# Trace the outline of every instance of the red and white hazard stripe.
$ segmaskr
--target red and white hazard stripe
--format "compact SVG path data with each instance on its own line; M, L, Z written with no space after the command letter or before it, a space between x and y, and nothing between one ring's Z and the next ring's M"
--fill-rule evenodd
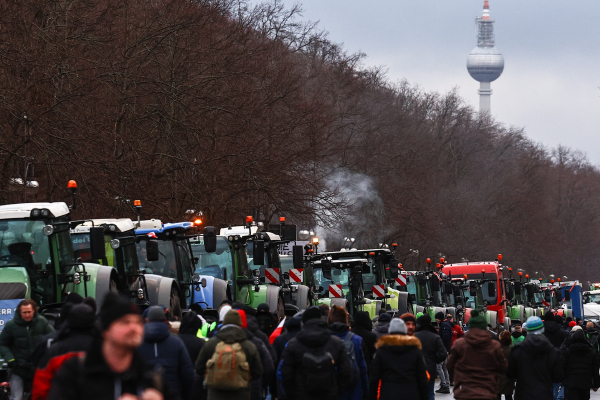
M343 297L342 285L340 284L333 284L329 285L329 297L332 297L339 298Z
M399 274L397 278L395 278L396 283L401 286L406 286L406 276L403 274Z
M381 284L383 285L373 285L372 288L374 296L382 298L385 297L385 285Z
M280 274L280 269L278 268L265 268L265 279L266 283L278 283L280 282L279 278Z
M296 283L302 283L303 281L303 269L290 269L289 275L291 282Z

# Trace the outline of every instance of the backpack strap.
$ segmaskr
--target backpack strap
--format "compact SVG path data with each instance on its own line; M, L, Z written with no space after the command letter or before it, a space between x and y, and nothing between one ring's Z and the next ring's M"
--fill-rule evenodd
M348 333L345 338L344 341L351 341L351 340L354 336L355 334L352 332L348 332Z

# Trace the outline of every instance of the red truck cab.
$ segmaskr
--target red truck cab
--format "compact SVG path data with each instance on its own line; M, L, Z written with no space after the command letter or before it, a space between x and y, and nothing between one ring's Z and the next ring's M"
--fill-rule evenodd
M496 311L498 316L498 321L501 325L507 315L506 306L506 298L505 287L503 279L503 269L498 261L490 262L468 262L452 264L445 264L442 268L442 272L453 277L461 277L466 274L469 279L484 279L487 281L482 284L483 301L487 301L487 309L491 311ZM495 296L490 296L489 284L495 284Z

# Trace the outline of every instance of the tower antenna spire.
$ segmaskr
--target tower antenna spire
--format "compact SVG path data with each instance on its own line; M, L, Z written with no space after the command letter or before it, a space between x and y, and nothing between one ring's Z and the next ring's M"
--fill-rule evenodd
M480 83L480 88L478 92L480 97L480 114L491 113L491 83L500 77L504 68L504 59L499 50L495 48L494 25L495 21L490 18L489 0L485 0L484 4L482 16L476 19L477 27L477 46L469 55L467 61L467 69L472 78Z

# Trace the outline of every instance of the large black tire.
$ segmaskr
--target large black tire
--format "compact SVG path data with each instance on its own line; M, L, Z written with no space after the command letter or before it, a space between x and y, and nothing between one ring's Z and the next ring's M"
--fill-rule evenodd
M182 311L180 298L179 293L174 286L171 290L169 310L169 320L174 321L181 321L182 317Z

